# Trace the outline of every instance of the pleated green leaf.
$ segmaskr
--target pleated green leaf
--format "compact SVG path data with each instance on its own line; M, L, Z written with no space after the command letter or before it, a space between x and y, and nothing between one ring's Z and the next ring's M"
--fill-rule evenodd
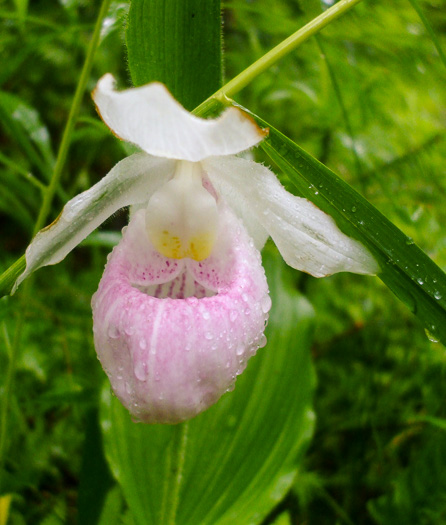
M311 402L315 381L309 353L313 322L313 310L307 301L293 290L293 283L286 283L283 276L291 274L278 257L267 256L267 272L273 303L272 311L267 331L268 343L249 363L247 369L238 379L234 391L225 395L215 406L189 422L184 457L184 469L178 489L176 523L183 525L239 525L259 523L283 497L293 482L301 456L309 442L314 424ZM176 443L178 428L171 426L135 424L116 398L112 397L107 388L102 402L102 423L106 454L113 473L120 484L136 523L145 525L166 523L163 501L173 488L165 485L176 465L170 463L170 447Z
M260 145L288 178L299 194L307 198L335 219L339 227L346 233L362 242L374 255L381 267L380 278L392 291L422 322L430 339L446 344L446 275L418 246L363 197L333 172L261 118L251 113L261 127L269 127L269 137Z
M187 109L191 110L218 89L221 84L221 27L220 0L161 0L131 0L127 29L127 39L128 61L133 83L137 86L153 81L163 82L171 92Z

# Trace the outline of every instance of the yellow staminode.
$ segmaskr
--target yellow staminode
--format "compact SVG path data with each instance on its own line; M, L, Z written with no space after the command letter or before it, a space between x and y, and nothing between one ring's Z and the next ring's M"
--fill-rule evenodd
M200 163L194 163L186 161L179 161L173 178L156 192L152 197L149 202L146 214L146 224L149 237L155 248L164 256L177 259L188 258L200 261L209 257L215 243L218 223L218 213L215 198L202 186L202 171Z
M151 240L157 250L164 256L176 259L189 258L199 261L207 258L211 252L215 242L215 236L213 232L204 232L189 239L182 239L176 235L172 235L170 231L164 230L157 236L152 236Z

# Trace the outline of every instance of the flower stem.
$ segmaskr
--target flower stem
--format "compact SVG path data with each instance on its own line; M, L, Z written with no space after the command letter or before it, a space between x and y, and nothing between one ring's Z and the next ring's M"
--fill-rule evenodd
M409 0L413 8L417 13L432 41L437 50L439 56L445 67L446 67L446 56L443 50L439 40L436 34L424 13L417 0Z
M283 41L227 83L201 104L194 111L194 113L201 116L205 115L215 107L216 101L223 102L225 98L231 97L252 82L255 78L292 51L331 22L359 3L362 0L341 0Z
M9 358L4 386L3 385L1 412L0 413L0 493L5 491L3 484L3 471L5 452L7 447L8 419L12 392L16 368L18 359L21 336L25 318L24 308L27 303L26 299L29 295L31 279L24 284L24 288L22 296L22 306L19 310L13 339L11 343L5 326L4 324L3 335Z
M103 0L88 49L87 54L74 96L69 115L64 131L53 172L49 184L43 193L43 199L38 217L34 226L34 235L43 227L48 217L55 192L58 186L67 155L77 117L96 51L98 47L102 22L108 10L111 0ZM9 360L3 392L0 416L0 476L5 456L9 410L20 346L21 336L27 309L28 300L31 290L32 280L28 280L25 284L21 297L22 306L19 310L13 339L10 348ZM24 267L24 256L9 269L16 270ZM8 270L2 275L10 277Z
M175 525L176 521L176 516L179 500L179 495L183 472L187 440L188 426L188 422L174 426L172 439L169 448L166 466L166 475L164 481L164 487L163 502L161 510L161 514L160 525Z

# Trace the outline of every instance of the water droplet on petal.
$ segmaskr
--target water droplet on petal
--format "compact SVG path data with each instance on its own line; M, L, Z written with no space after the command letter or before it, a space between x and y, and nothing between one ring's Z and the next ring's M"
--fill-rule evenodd
M210 317L210 315L209 311L203 311L202 315L203 319L208 320Z
M120 337L120 332L117 326L111 324L108 330L108 336L113 339L116 339Z
M125 333L130 336L134 334L135 330L136 329L132 326L130 326L125 328Z
M205 335L205 339L210 340L214 339L213 338L213 334L210 332L206 332Z
M141 381L146 381L147 377L147 372L146 367L144 363L140 361L139 361L135 364L134 369L134 373L136 378Z
M230 321L233 322L237 319L238 315L239 315L237 310L231 310L229 317L230 317Z
M146 339L142 338L139 342L139 345L142 350L146 349L147 345L147 343Z
M270 310L272 302L271 299L269 295L266 295L262 298L261 303L261 308L263 313L267 313Z
M239 345L236 350L236 354L239 356L243 354L245 349L244 345Z

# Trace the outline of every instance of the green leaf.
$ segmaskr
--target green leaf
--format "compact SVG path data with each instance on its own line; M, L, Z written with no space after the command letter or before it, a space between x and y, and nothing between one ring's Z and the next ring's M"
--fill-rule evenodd
M0 92L0 120L5 128L21 147L27 156L30 162L38 168L43 175L49 178L54 161L53 151L52 153L50 138L48 130L41 122L38 112L25 103L18 97L9 93L4 92Z
M122 512L124 503L121 491L119 486L115 485L108 492L102 509L100 518L97 525L122 525Z
M335 219L341 230L362 242L373 254L381 266L380 278L400 300L405 303L424 325L428 336L433 341L440 341L446 345L446 275L417 245L357 192L328 168L288 138L262 119L243 108L250 113L261 126L269 128L269 137L260 145L288 178L299 194L307 198Z
M267 331L268 343L249 363L247 369L238 379L234 391L225 395L215 406L189 422L184 458L184 467L178 489L177 523L184 525L227 525L237 523L259 523L283 497L293 483L300 457L308 445L314 423L311 401L315 381L309 351L312 338L313 310L306 300L294 290L294 282L284 282L284 277L293 275L279 258L268 255L266 261L273 306ZM169 493L173 488L164 486L170 470L170 445L178 434L178 427L132 423L129 414L106 390L102 407L102 425L105 441L105 451L113 473L120 484L136 522L141 525L161 524L163 493L166 487Z
M415 447L408 468L400 473L393 483L393 491L369 502L368 509L377 524L384 525L404 524L408 525L431 524L444 523L446 512L446 478L444 474L444 466L446 462L446 441L442 432L435 432L423 447Z
M86 417L86 433L80 479L78 501L78 521L84 525L93 525L98 524L107 494L113 482L103 453L102 438L99 426L97 409L89 411Z
M127 31L128 61L133 83L137 86L153 81L163 82L173 94L187 109L191 110L218 89L221 83L221 21L219 0L181 0L132 0L129 13Z

